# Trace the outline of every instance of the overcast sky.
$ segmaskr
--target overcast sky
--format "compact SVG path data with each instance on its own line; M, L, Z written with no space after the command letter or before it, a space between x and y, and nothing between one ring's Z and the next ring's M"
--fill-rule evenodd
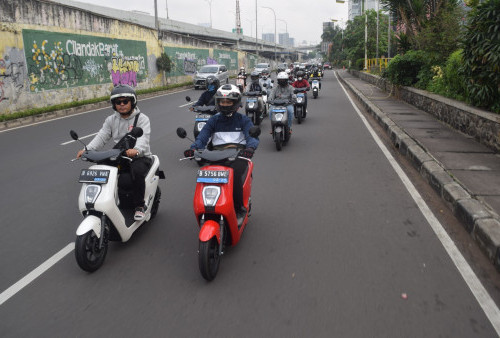
M347 0L344 4L338 3L334 0L240 0L241 24L245 35L255 37L255 14L257 2L258 20L258 35L260 39L262 33L274 33L274 16L272 11L261 7L270 7L276 12L276 34L285 33L287 29L290 37L295 38L295 45L301 44L305 40L311 44L317 44L321 41L322 23L334 19L342 20L345 24L347 17ZM157 0L159 17L167 18L167 6L169 19L195 24L210 23L210 6L212 14L212 27L226 31L231 31L235 26L236 0ZM77 1L126 10L139 10L154 15L154 0L75 0Z

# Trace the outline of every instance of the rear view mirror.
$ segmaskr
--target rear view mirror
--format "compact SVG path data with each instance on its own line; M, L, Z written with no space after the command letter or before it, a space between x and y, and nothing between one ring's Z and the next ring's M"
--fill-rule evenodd
M178 137L183 139L186 138L187 134L186 130L184 128L180 127L178 128L177 128L176 132L178 136Z
M78 135L74 130L70 130L70 135L73 140L78 140Z
M187 102L190 102L191 100L190 96L186 96L185 98Z

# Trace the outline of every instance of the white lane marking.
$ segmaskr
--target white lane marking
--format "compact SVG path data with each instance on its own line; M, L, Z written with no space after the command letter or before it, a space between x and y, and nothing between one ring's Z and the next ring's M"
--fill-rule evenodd
M359 110L340 81L340 84L358 115L389 162L398 175L438 238L470 289L489 320L500 337L500 310L471 268L440 223L434 215L423 199L394 158L371 127L366 119ZM335 75L338 80L336 71Z
M106 108L101 108L87 111L60 117L42 121L36 122L29 124L16 127L8 128L9 129L0 130L0 133L2 133L27 127L33 126L41 124L58 120L72 117L97 111L105 109L109 109L111 107L104 107ZM172 95L178 93L191 90L192 89L186 89L174 92L160 95L151 97L149 98L141 99L141 101L149 100L152 99L164 96Z
M188 102L190 103L187 103L183 105L179 106L179 108L184 107L188 105L191 105L192 103L193 102Z
M97 134L97 131L96 133L90 134L79 138L80 140L91 137ZM72 140L70 141L64 142L59 145L66 145L74 142L78 142L74 140Z
M0 294L0 305L1 305L30 283L41 275L69 253L74 250L75 243L72 242L58 252L35 269L10 287Z

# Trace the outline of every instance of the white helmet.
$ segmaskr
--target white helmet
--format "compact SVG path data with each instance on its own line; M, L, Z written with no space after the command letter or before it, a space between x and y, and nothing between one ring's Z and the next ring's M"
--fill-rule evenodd
M237 111L240 105L241 101L241 94L239 89L237 86L230 84L225 84L219 88L214 96L215 100L215 103L217 111L226 116L230 116ZM232 106L220 105L220 101L224 99L228 99L232 101Z
M277 81L279 85L284 87L284 86L288 85L288 76L286 72L279 72L277 76Z

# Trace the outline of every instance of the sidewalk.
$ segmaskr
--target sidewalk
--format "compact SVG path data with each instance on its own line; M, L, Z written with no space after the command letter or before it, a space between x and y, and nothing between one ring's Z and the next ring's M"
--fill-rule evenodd
M500 269L500 157L487 147L480 144L471 137L456 131L427 113L391 96L377 87L354 76L347 71L338 70L337 74L342 83L348 88L384 128L401 154L409 158L419 172L442 198L496 267Z

